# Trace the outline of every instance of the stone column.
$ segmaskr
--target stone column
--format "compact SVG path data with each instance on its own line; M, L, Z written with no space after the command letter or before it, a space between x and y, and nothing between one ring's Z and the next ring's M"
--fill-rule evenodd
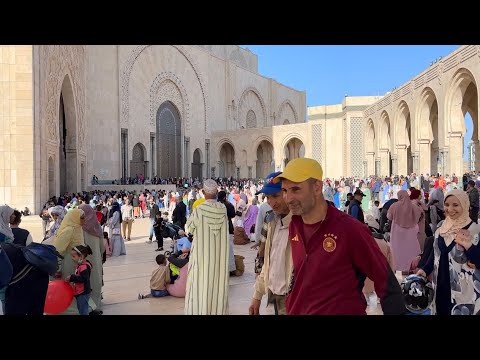
M392 156L392 174L395 175L399 175L403 173L399 173L398 168L398 157L396 156Z
M480 169L480 144L479 140L474 140L474 144L472 157L473 159L475 170ZM459 176L459 174L455 174L458 176Z
M374 175L376 171L375 170L375 153L371 152L372 153L367 153L367 172L366 176Z
M428 139L426 140L419 140L418 143L419 163L419 167L414 171L418 174L422 174L430 173L432 167L431 162L430 141Z
M191 168L190 154L189 147L190 137L184 137L184 152L185 160L184 165L185 163L184 171L184 175L182 176L189 177L190 177L190 166Z
M381 149L380 152L380 165L381 163L380 174L382 176L390 176L390 163L389 150L387 149Z
M155 133L151 132L150 135L150 139L151 145L150 143L151 149L150 148L151 154L151 173L150 177L151 179L155 176L157 171L156 168L156 144Z
M449 158L449 149L447 148L446 147L443 151L443 174L450 174L452 171L452 173L455 172L450 169L452 169L451 165L448 160ZM462 164L462 173L461 173L463 176L463 161Z
M203 175L207 178L209 178L211 177L210 168L210 154L209 150L210 146L210 139L206 139L205 142L205 150L206 168L206 174L201 174Z
M449 174L454 173L458 175L461 174L463 175L463 137L461 133L457 132L455 133L451 133L449 137L449 147L450 155L449 160L450 158L449 164L447 164L448 169L444 169L444 174Z
M413 172L417 173L418 175L419 171L420 162L419 159L419 155L420 154L416 153L412 155L413 161Z
M380 176L381 174L380 175L381 166L381 162L379 158L378 157L375 161L375 176Z
M396 170L397 170L397 172L393 172L394 175L406 175L408 170L407 150L407 146L405 145L398 145L396 146L397 152L398 166Z

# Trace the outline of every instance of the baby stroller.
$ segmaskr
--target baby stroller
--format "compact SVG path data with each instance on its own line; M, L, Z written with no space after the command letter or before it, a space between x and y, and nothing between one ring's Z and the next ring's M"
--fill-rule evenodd
M172 223L165 223L164 232L162 235L165 238L170 237L172 240L171 250L169 251L165 251L164 253L165 257L169 257L174 251L176 247L176 240L179 238L178 231L183 229L181 227Z

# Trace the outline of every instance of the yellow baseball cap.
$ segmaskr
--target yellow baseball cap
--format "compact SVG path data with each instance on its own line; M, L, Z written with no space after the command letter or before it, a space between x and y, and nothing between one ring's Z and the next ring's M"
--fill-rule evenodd
M322 180L323 175L323 171L321 166L316 160L308 158L298 158L289 162L282 173L273 179L273 182L276 183L284 179L290 180L290 181L298 183L305 181L310 178Z

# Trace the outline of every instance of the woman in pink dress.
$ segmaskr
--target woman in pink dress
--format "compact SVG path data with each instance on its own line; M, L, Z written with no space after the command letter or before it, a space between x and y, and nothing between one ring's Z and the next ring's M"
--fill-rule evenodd
M145 215L146 205L146 199L143 193L141 193L139 197L140 205L142 213L142 219Z
M394 261L396 271L401 271L405 273L409 271L412 260L421 252L419 243L417 237L419 230L419 223L422 212L421 208L414 205L410 199L409 194L404 190L398 191L398 201L389 207L387 217L391 222L390 240Z

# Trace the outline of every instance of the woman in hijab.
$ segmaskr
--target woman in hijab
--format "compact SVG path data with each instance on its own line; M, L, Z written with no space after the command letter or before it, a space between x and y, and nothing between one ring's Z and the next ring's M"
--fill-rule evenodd
M361 202L363 211L367 211L370 210L371 193L370 190L365 182L363 182L361 186L361 190L364 195Z
M13 233L9 225L12 220L13 222L14 216L14 209L6 205L0 205L0 245L6 243L12 243L14 238ZM5 295L6 287L0 289L0 300L2 304L2 314L4 313L5 301Z
M425 277L433 273L433 282L435 294L432 306L432 314L445 315L467 315L480 314L480 260L479 234L480 226L469 219L469 199L467 193L461 190L453 190L446 195L444 206L446 218L436 232L434 240L433 251L423 268L416 274Z
M421 211L421 216L418 224L419 228L418 234L417 236L421 251L420 253L424 252L423 251L426 237L426 233L425 228L426 227L425 220L425 213L428 209L425 204L422 200L422 195L420 191L421 190L413 189L410 194L410 198L413 204L418 207Z
M121 227L122 219L120 206L117 202L113 202L111 210L109 215L108 226L110 230L110 234L109 234L112 251L112 257L116 257L122 255L126 255L126 250L124 241L121 235Z
M65 216L57 232L57 235L52 244L64 258L63 258L60 268L61 279L64 279L68 276L75 273L75 264L71 258L70 253L75 246L80 245L84 245L84 239L82 227L85 221L85 213L79 209L71 209ZM75 299L74 299L67 310L62 314L79 314Z
M236 212L236 216L234 222L235 223L237 223L238 220L242 220L242 223L244 218L246 208L246 204L244 200L242 198L241 200L240 194L236 194L238 193L234 194L234 207Z
M410 270L410 265L413 259L420 254L420 246L417 237L419 230L419 222L422 212L420 208L412 203L406 190L400 190L398 193L398 201L389 207L387 217L391 222L390 240L392 248L392 252L394 257L395 270L406 273Z
M252 204L248 207L244 222L243 221L243 226L248 237L250 235L252 226L255 225L258 212L259 209L257 205L257 201L256 197L252 197Z
M380 231L380 226L377 220L375 220L373 216L371 214L367 214L365 217L365 222L369 228L373 228L374 229L378 232Z
M12 231L9 225L14 219L13 215L14 213L14 209L7 205L1 205L0 208L0 244L5 243L9 243L13 242L14 236Z
M45 237L45 241L49 239L53 241L54 237L52 239L52 236L56 236L58 231L65 216L67 212L64 207L57 205L57 206L48 208L48 212L49 214L53 220Z
M103 231L98 221L94 210L89 205L83 204L78 207L85 212L85 221L83 227L82 225L84 240L86 245L91 246L92 254L88 256L88 260L92 265L90 279L91 292L89 304L93 301L94 305L91 305L93 311L100 312L101 302L102 276L102 271L103 267L102 262L102 255L105 250L103 240Z

